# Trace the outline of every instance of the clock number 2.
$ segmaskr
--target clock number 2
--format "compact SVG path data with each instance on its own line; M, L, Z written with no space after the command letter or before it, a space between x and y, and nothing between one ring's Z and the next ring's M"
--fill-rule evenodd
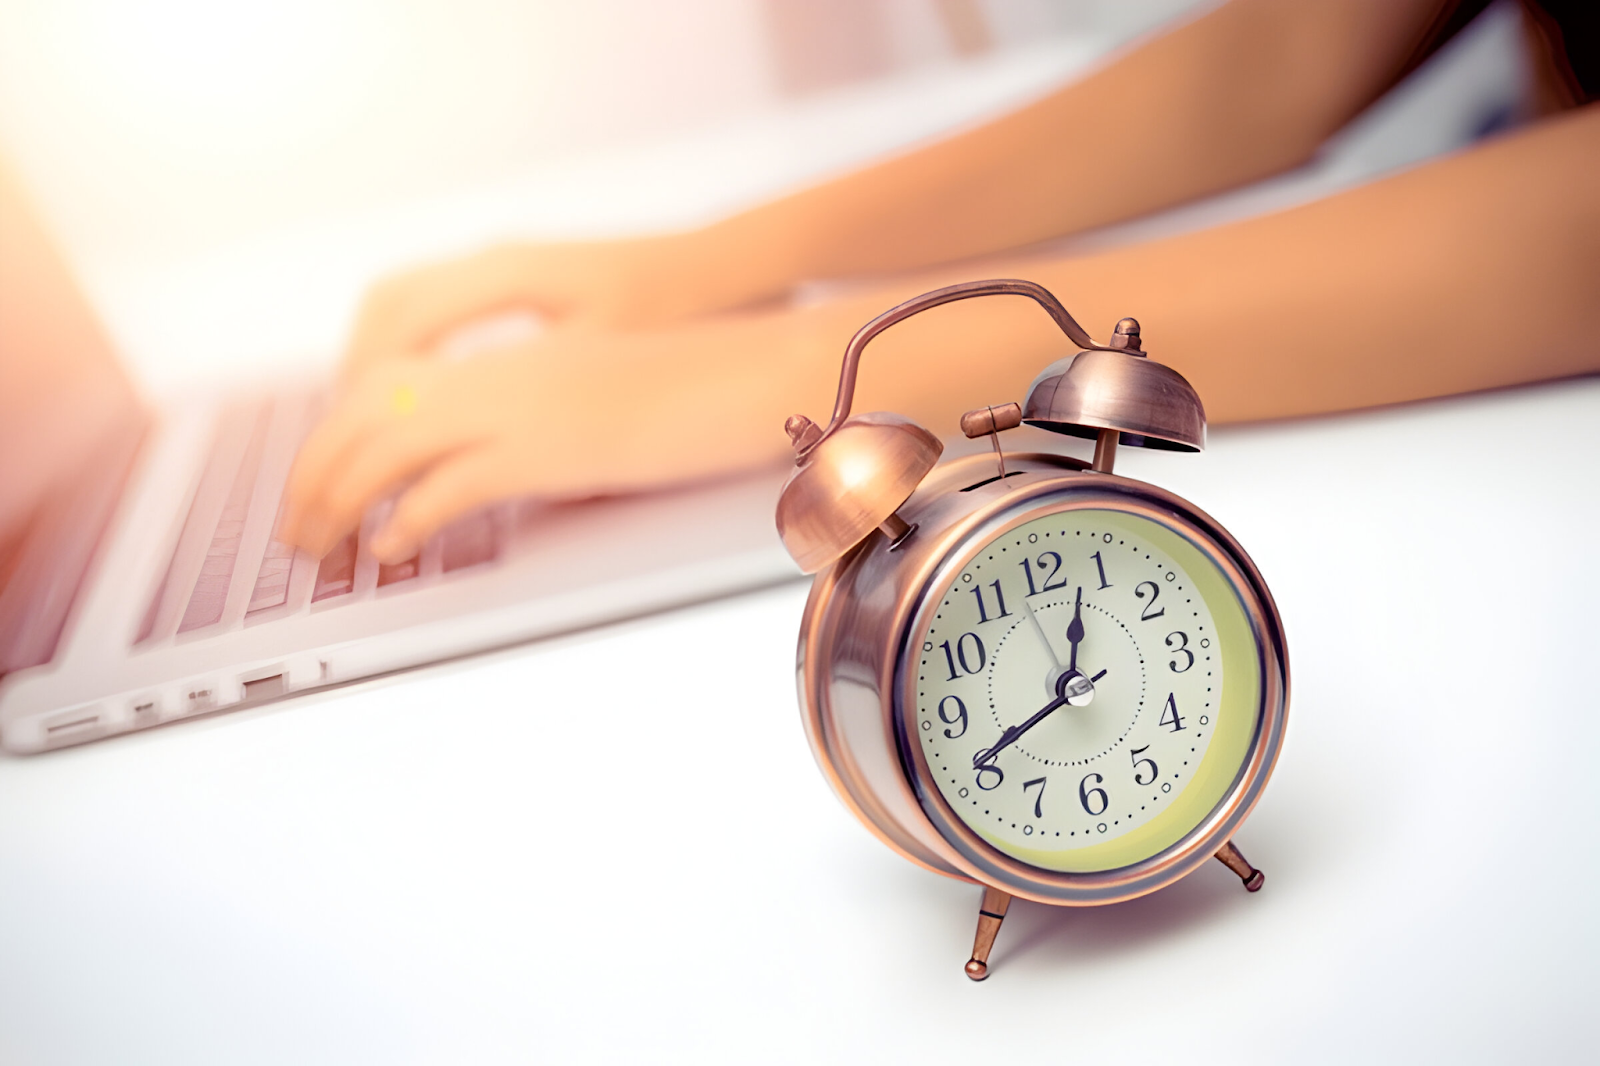
M1150 602L1145 607L1140 616L1140 621L1147 621L1164 615L1164 607L1158 610L1154 607L1159 594L1159 587L1152 581L1139 582L1135 589L1135 596L1141 600L1145 598L1144 590L1148 587L1150 591L1149 596Z
M957 641L953 649L948 640L941 643L950 673L949 681L958 680L962 674L975 674L982 671L986 663L986 651L980 638L974 633L969 632L962 635ZM969 640L972 644L969 652Z

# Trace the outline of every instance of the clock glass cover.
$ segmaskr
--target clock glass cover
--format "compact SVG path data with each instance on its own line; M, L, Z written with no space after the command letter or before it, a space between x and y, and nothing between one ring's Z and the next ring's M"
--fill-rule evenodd
M1261 664L1255 635L1233 583L1200 544L1203 538L1135 514L1104 508L1078 508L1032 518L981 546L923 613L928 622L906 665L915 669L914 702L904 713L904 734L950 813L998 851L1043 870L1076 872L1116 869L1149 858L1182 839L1227 795L1248 756L1261 712Z

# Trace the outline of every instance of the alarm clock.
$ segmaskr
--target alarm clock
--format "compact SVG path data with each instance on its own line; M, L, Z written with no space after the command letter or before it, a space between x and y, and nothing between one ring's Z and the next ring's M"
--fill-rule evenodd
M1066 906L1101 905L1152 893L1218 858L1254 893L1265 881L1232 840L1260 796L1283 744L1289 686L1285 637L1270 591L1245 550L1219 523L1175 493L1112 473L1118 446L1197 452L1204 446L1206 415L1188 381L1144 352L1136 319L1118 321L1109 345L1096 344L1054 296L1031 281L989 280L950 286L910 299L863 326L846 348L833 416L825 428L798 414L785 423L797 457L777 503L777 531L801 570L816 575L801 623L797 670L804 729L822 772L846 807L890 849L932 871L984 887L968 977L984 980L991 948L1013 897ZM870 339L913 314L953 301L992 295L1029 296L1081 350L1044 368L1023 400L969 410L959 423L969 438L988 437L994 450L939 463L943 443L920 425L893 413L851 414L859 362ZM1004 451L999 434L1022 424L1095 442L1092 463L1057 453Z

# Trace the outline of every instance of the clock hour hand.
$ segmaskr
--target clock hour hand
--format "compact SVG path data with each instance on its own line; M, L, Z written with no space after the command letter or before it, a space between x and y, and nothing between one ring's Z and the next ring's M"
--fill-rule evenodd
M1082 586L1078 586L1076 594L1074 616L1067 629L1066 634L1070 644L1070 660L1067 667L1068 672L1075 672L1077 668L1077 661L1079 646L1084 638L1084 628L1081 617Z

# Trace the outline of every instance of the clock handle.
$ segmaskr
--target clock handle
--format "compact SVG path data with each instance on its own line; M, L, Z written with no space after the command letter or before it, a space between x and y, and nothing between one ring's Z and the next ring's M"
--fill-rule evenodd
M988 958L1012 898L1007 892L985 885L972 955L965 967L966 975L974 981L984 980L988 975Z
M957 284L934 290L906 301L876 317L858 330L849 343L843 361L835 407L829 425L798 452L802 458L836 430L850 416L861 355L868 342L891 326L922 311L944 304L975 297L995 295L1020 295L1029 297L1042 306L1070 340L1083 349L1106 351L1121 351L1115 348L1097 344L1050 292L1036 283L1018 279L994 279Z

